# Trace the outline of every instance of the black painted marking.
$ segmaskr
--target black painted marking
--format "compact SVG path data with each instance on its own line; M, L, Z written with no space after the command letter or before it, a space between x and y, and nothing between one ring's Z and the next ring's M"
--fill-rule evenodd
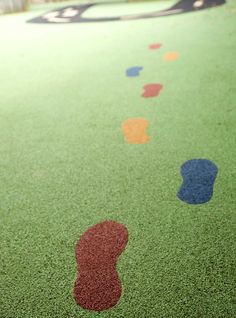
M145 14L127 15L121 16L109 17L87 18L83 17L83 13L93 6L105 4L113 4L108 2L98 3L91 3L69 6L65 7L55 10L49 12L41 16L32 19L27 22L32 23L81 23L98 22L121 21L133 20L151 18L161 17L197 11L214 7L225 4L227 0L205 0L202 6L195 8L194 4L197 0L180 0L173 6L168 9L164 10L157 11ZM75 15L74 13L77 11Z

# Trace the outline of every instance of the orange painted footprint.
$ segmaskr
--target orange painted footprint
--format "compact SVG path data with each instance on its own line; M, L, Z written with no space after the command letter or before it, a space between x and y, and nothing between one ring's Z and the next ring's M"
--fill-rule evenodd
M118 258L125 248L128 241L128 230L124 225L113 221L104 221L89 228L81 237L76 246L76 257L78 269L77 278L74 287L74 296L77 304L81 306L82 308L97 311L102 311L116 305L120 298L122 293L122 286L116 269L116 265Z
M164 60L167 61L173 61L178 59L179 57L179 53L177 52L169 52L164 55Z
M150 139L146 132L148 125L149 124L147 120L143 118L130 118L123 122L122 127L122 128L126 141L131 144L142 144L147 143Z

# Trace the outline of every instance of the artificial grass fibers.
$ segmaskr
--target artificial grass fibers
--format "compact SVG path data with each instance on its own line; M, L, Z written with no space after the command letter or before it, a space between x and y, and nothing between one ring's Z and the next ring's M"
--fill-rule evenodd
M28 20L45 12L45 10L1 17L0 116L1 137L0 150L1 201L0 224L0 282L0 316L6 318L36 318L147 317L180 318L184 317L231 318L235 316L235 227L236 185L235 118L235 83L236 79L235 56L236 47L235 38L235 2L228 0L226 5L198 12L156 19L86 24L53 25L27 24ZM74 248L77 241L88 228L105 220L113 220L125 225L129 232L129 242L117 264L117 271L122 282L123 292L118 304L112 308L98 313L83 309L74 302L73 290L77 269ZM190 205L177 199L176 194L182 181L179 171L182 163L193 158L210 158L219 168L214 187L214 196L207 204ZM151 138L148 143L135 145L126 142L122 130L122 123L129 118L145 118L149 124L146 132ZM161 83L165 87L157 98L141 98L141 90L146 83ZM158 3L127 4L127 12L141 12L156 8ZM130 79L125 76L125 70L132 65L144 66L141 76ZM165 52L179 52L179 59L170 63L163 61ZM148 48L151 43L162 43L161 49L152 51ZM104 4L107 11L112 9Z

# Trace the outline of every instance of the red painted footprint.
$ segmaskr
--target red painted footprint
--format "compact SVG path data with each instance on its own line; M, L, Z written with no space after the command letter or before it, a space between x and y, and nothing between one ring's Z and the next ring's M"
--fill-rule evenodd
M147 84L143 86L144 91L142 95L142 97L148 98L157 96L159 95L161 90L163 89L163 85L159 84L160 83L157 83L153 84Z
M160 49L162 45L159 43L152 43L154 44L150 44L149 47L150 50L155 50Z
M116 268L116 264L119 256L125 248L128 241L128 232L125 226L119 223L112 221L105 221L94 226L89 228L81 237L76 246L76 256L78 271L77 278L74 287L74 296L77 304L86 309L100 311L107 309L117 304L121 296L122 291L122 287Z

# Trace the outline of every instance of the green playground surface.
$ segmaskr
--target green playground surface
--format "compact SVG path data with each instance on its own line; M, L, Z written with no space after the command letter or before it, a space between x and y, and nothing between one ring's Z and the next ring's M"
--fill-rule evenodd
M226 4L212 9L166 17L140 20L96 23L52 24L31 24L27 21L51 9L68 5L69 2L34 6L28 13L6 15L0 17L0 194L0 318L7 318L201 318L236 318L235 280L236 274L236 51L236 4L234 0L228 0ZM88 228L104 220L113 220L126 225L130 239L116 266L123 288L122 296L116 306L101 312L85 310L76 304L72 294L76 275L75 243ZM183 163L193 158L207 158L218 166L213 198L207 203L197 205L187 204L178 199L176 195L182 182L180 168ZM170 6L175 1L106 4L86 12L87 16L145 13ZM145 144L130 144L125 140L122 130L122 123L129 118L145 118L149 123L147 131L151 141ZM141 98L142 88L146 83L161 83L164 87L157 98ZM126 69L133 66L143 66L140 76L132 78L125 76ZM179 59L166 62L163 57L167 52L179 52ZM151 43L162 43L159 50L148 49Z

